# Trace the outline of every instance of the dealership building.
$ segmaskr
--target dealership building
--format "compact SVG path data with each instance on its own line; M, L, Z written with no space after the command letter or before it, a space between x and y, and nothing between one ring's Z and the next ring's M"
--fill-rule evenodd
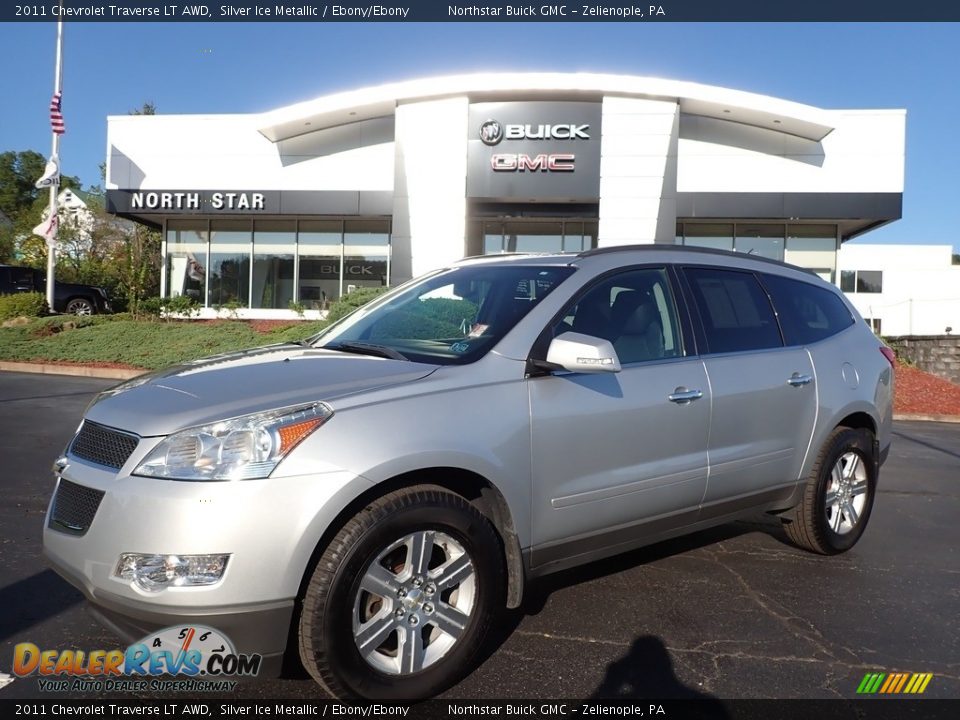
M465 256L507 252L566 252L636 243L684 244L729 249L782 260L811 269L832 282L839 282L837 259L841 243L901 217L905 135L905 110L829 110L721 87L643 77L574 73L511 73L437 77L345 92L259 114L116 116L108 118L107 201L110 212L163 229L162 293L196 297L209 316L225 305L248 317L289 317L293 301L314 312L355 288L396 284Z

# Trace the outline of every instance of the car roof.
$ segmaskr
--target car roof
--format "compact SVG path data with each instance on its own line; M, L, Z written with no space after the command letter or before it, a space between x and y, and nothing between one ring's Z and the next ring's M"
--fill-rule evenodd
M587 266L593 259L608 258L623 255L623 263L659 261L674 263L701 263L727 267L736 266L749 268L751 263L761 263L778 269L803 273L807 276L819 277L812 270L772 259L746 253L717 249L664 244L633 244L598 248L577 253L505 253L475 256L458 261L456 265L472 264L567 265ZM631 253L639 257L630 258Z

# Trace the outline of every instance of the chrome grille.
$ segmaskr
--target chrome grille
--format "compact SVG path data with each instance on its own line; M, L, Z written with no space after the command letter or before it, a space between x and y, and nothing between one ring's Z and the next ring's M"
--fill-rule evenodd
M73 441L69 450L69 454L95 463L116 469L120 469L135 449L138 443L138 437L89 421L85 421Z
M86 533L92 522L105 493L94 489L79 485L61 478L54 499L50 515L49 528L76 535L82 535Z

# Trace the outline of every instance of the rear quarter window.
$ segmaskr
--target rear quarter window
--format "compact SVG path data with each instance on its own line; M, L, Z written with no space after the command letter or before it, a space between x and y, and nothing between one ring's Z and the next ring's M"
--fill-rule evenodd
M851 326L854 322L852 315L840 297L830 290L807 282L763 273L762 281L774 303L785 341L789 345L802 345L814 343L832 336Z
M708 353L742 352L782 347L781 335L769 299L753 273L714 268L689 267L684 269L702 322Z

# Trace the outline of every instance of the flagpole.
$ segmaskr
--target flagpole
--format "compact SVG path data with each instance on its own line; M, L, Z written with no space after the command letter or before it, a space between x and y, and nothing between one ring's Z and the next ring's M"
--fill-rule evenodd
M47 239L48 252L47 265L46 299L51 313L54 308L54 295L57 236L55 231L52 237ZM57 26L57 34L55 80L54 93L57 94L61 92L62 78L62 58L63 24L62 19L58 19ZM51 219L57 218L59 183L55 183L50 186L50 195L49 206ZM52 158L59 158L60 135L52 130ZM62 17L63 0L60 0L61 13L59 17Z

